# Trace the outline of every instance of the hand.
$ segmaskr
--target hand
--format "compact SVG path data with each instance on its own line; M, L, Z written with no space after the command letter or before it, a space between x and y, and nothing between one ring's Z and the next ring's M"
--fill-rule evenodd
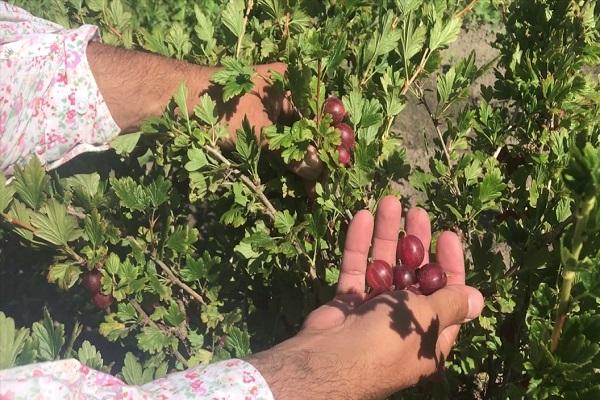
M464 285L465 278L463 253L459 238L453 233L444 231L438 239L436 259L448 274L448 286L429 296L417 295L407 291L390 292L368 299L365 289L365 272L370 248L372 259L382 259L394 265L396 248L401 222L401 204L396 198L389 196L381 200L375 220L368 211L359 211L348 228L336 298L309 315L301 332L295 337L267 351L253 356L249 361L262 372L277 399L309 398L314 399L372 399L380 398L417 383L442 368L459 331L459 324L477 317L483 308L483 296L475 289ZM405 231L419 237L428 253L431 238L430 223L426 212L421 209L411 209L406 218Z

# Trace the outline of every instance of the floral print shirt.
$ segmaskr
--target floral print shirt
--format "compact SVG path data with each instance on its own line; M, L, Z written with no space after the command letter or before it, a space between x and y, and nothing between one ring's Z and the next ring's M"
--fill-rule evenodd
M108 374L93 370L74 359L34 364L0 371L0 400L53 400L58 399L113 400L181 400L195 399L204 400L274 400L265 380L253 366L241 360L230 360L171 374L165 377L140 386L127 385L122 381Z
M35 154L48 169L59 166L83 152L106 150L110 141L119 134L120 130L111 115L94 79L86 57L86 50L89 40L99 40L97 26L86 25L70 30L32 15L24 10L0 0L0 172L10 176L14 165L24 163Z
M0 173L11 176L14 165L21 164L36 155L48 169L56 167L84 152L106 150L111 140L119 134L120 130L111 115L94 79L86 57L86 48L89 41L99 39L97 27L86 25L70 30L32 15L24 10L0 1ZM89 368L75 360L65 360L36 364L0 371L0 400L98 399L159 400L173 399L272 400L273 396L265 380L253 366L241 360L234 359L175 373L141 386L131 386L112 376Z

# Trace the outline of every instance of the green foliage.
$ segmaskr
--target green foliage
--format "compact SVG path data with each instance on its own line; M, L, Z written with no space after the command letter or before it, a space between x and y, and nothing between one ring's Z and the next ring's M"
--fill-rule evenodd
M211 78L228 100L253 89L256 63L282 61L288 63L288 73L271 77L290 94L299 116L293 123L269 126L261 132L270 144L260 147L256 129L245 122L232 149L221 152L217 143L229 134L218 120L215 101L206 93L192 111L185 83L179 87L163 116L148 120L140 132L120 137L111 144L122 159L94 174L45 173L36 160L16 171L13 182L0 177L0 214L5 232L31 248L50 247L55 255L47 280L75 293L80 274L95 267L102 269L102 288L117 300L98 327L98 333L128 349L121 374L128 383L142 384L171 370L249 354L295 334L307 313L331 298L337 277L345 229L351 214L364 207L373 211L383 194L399 193L395 181L411 187L419 194L413 200L430 211L434 230L450 229L460 233L468 249L467 281L483 291L487 305L481 318L465 326L447 363L446 382L403 392L403 398L598 398L600 274L600 211L598 207L600 106L597 81L591 73L600 61L597 21L600 8L592 1L516 0L502 3L502 26L494 44L500 56L488 65L479 66L474 53L442 70L440 53L460 35L463 1L260 1L84 0L80 2L41 1L27 6L35 13L73 27L83 22L99 25L106 43L139 48L200 64L224 66ZM64 328L45 319L30 330L16 330L13 322L0 313L0 365L4 367L74 355L96 369L108 361L89 343L65 352ZM408 95L416 97L431 119L435 139L427 138L427 167L409 166L396 120L404 118ZM338 164L339 137L321 106L329 94L342 98L358 140L350 167ZM326 171L315 182L314 197L285 165L302 160L309 146L315 146ZM466 104L472 86L490 69L497 76L494 86L481 88L482 99ZM480 1L475 13L485 13L491 2ZM427 80L436 82L432 96L427 93ZM562 315L566 321L560 330L555 328Z

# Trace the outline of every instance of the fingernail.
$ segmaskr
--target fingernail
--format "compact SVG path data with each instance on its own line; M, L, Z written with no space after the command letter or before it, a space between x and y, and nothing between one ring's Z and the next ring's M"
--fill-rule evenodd
M467 316L463 323L471 321L476 318L480 315L482 311L484 306L484 302L482 294L476 289L471 289L468 299L468 311Z

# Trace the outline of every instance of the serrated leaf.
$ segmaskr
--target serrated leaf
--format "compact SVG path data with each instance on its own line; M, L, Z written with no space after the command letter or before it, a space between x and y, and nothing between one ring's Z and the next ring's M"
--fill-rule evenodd
M64 325L53 322L47 309L44 309L44 319L40 322L35 322L32 326L32 337L38 345L38 356L41 361L51 361L59 358L61 349L65 342L64 335Z
M40 213L33 214L31 217L31 224L35 229L34 235L53 244L59 246L64 246L81 236L82 232L78 227L78 223L76 218L68 214L65 206L52 198L48 203L41 208Z
M200 99L199 103L195 106L194 111L195 115L203 122L211 126L215 125L218 121L218 116L216 112L216 105L215 101L211 98L209 94L205 93Z
M234 353L237 358L243 358L251 354L250 343L250 337L248 333L236 327L232 327L226 339L225 346L228 350Z
M161 205L169 200L169 195L171 187L171 182L167 180L162 176L161 176L145 187L147 195L150 202L154 208L158 208Z
M59 263L51 266L49 269L47 278L49 283L54 283L58 285L61 289L65 290L71 288L78 280L81 273L81 268L76 265L68 263Z
M445 25L441 19L437 19L430 33L429 47L431 52L446 46L456 40L460 32L462 21L459 17L452 17Z
M102 368L104 363L100 352L89 341L85 340L82 344L77 353L77 359L83 364L90 368L98 370Z
M48 187L49 178L37 157L32 157L28 164L23 168L16 166L14 176L14 186L21 200L30 207L37 211L40 208L44 200L44 193Z
M223 11L221 17L223 23L232 34L238 39L242 33L243 29L243 24L245 4L244 0L230 0L229 2Z
M24 328L16 329L14 321L12 318L8 317L2 312L0 312L0 370L10 368L15 366L17 358L23 349L26 341L29 337L29 330Z
M250 66L246 65L240 61L231 57L227 57L222 60L222 68L212 76L212 81L223 86L223 99L226 103L233 98L239 96L248 92L254 88L254 84L252 80L253 70Z
M198 230L185 225L186 226L179 226L175 228L174 232L170 235L165 244L165 246L179 253L183 253L187 251L192 245L198 241Z
M162 351L168 348L174 348L177 344L177 339L173 337L169 336L162 332L159 328L151 326L147 326L142 329L141 333L136 336L138 345L141 350L146 351L152 354Z
M283 235L289 234L295 225L296 221L295 216L291 214L288 210L284 210L283 212L279 211L276 213L275 218L274 225L279 232Z
M141 364L135 355L130 352L127 352L124 359L124 364L122 369L121 374L126 383L130 385L142 385L147 383L143 377L143 369Z
M121 205L132 210L145 211L150 202L146 192L143 187L135 183L131 177L119 178L121 179L111 178L110 182L113 190L121 202Z

